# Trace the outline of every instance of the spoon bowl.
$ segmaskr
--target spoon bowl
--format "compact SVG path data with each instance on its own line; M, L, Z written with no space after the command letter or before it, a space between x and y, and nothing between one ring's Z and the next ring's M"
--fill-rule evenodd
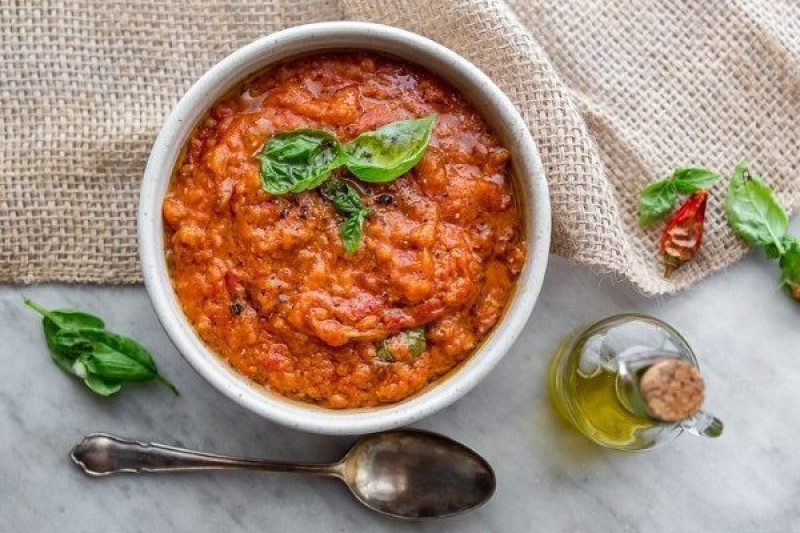
M476 508L490 499L496 487L494 472L488 463L478 454L460 443L437 434L414 430L401 430L368 435L358 440L341 462L343 466L341 477L356 498L374 510L397 517L410 518L425 518L451 516Z
M130 440L103 433L90 434L72 449L70 457L85 473L96 477L126 472L139 473L178 472L205 470L244 470L299 473L336 477L342 480L358 500L371 509L397 518L418 519L450 516L471 510L487 502L494 493L496 483L494 473L489 464L478 454L460 443L435 433L406 429L366 435L357 440L342 460L334 463L291 463L241 458L195 451L165 445Z

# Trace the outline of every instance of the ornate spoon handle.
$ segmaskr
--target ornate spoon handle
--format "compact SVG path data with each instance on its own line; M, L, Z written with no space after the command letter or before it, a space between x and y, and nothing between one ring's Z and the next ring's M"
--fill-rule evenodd
M94 433L87 436L71 450L70 457L85 473L94 476L104 476L120 472L141 473L236 469L281 472L309 473L313 474L339 476L341 468L340 463L326 464L277 462L249 459L201 452L155 443L149 443L131 440L104 433Z

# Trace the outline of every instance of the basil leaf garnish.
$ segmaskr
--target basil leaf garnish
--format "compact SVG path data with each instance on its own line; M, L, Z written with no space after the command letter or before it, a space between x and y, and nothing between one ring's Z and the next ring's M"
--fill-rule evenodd
M683 167L675 170L671 178L675 185L678 192L682 194L692 194L701 190L707 189L713 185L720 177L717 173L703 167Z
M344 158L340 143L333 135L324 131L309 129L301 129L274 135L265 145L258 157L261 161L260 173L263 187L269 194L278 195L300 192L317 187L328 178L335 169L342 165Z
M364 209L362 206L360 196L357 190L344 181L338 180L326 181L319 190L321 196L332 203L335 209L342 214L347 215L353 214Z
M639 202L639 219L641 227L646 227L665 216L673 209L677 201L677 194L691 194L709 188L719 179L719 175L709 169L693 166L695 167L683 167L675 169L671 175L650 184L640 193Z
M362 206L361 199L357 191L343 180L326 181L319 190L320 194L329 201L339 213L347 217L340 227L340 237L347 255L354 255L362 238L365 219L372 214L372 210Z
M178 394L174 385L158 373L157 367L150 353L138 343L132 339L106 330L102 320L90 314L75 310L47 310L30 300L25 299L25 304L43 315L43 329L53 361L65 371L81 378L90 390L100 395L107 396L119 391L124 382L141 381L156 379Z
M363 133L343 147L333 134L320 130L302 129L279 133L268 140L257 157L261 160L260 175L264 189L274 195L297 193L317 187L327 180L333 171L345 164L352 174L363 181L381 183L391 181L408 171L420 161L428 145L436 118L435 114L423 118L394 122L373 131Z
M436 118L435 114L419 119L414 119L395 122L382 127L377 130L363 133L353 140L344 145L345 156L345 164L352 174L364 181L378 183L389 182L407 172L420 161L428 145Z
M363 228L367 211L360 211L346 219L340 228L340 235L345 250L347 254L352 256L356 251L360 242L363 232Z
M401 343L410 352L413 357L418 357L426 350L425 327L417 327L398 334L383 340L378 345L376 351L376 356L382 360L389 362L395 361L396 357L391 348L392 345L398 346L394 343Z
M770 187L757 177L750 174L744 163L739 163L733 173L725 201L725 212L729 223L737 235L751 245L773 245L780 256L785 252L782 241L788 226L788 215Z
M674 183L668 179L664 179L655 182L649 185L640 193L639 204L639 217L640 225L645 227L653 223L668 214L674 207L677 201L677 190Z

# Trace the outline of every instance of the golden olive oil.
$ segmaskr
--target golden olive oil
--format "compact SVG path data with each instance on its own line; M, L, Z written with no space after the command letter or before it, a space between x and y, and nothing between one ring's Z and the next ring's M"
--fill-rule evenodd
M666 441L681 433L681 424L667 423L649 416L644 410L632 407L632 401L625 402L626 394L620 384L619 361L641 358L643 354L659 353L671 358L686 360L696 364L693 353L681 336L669 326L655 319L640 315L622 315L602 321L579 333L566 338L557 349L550 364L549 381L552 402L561 416L592 440L604 446L621 450L633 451L647 449Z
M554 402L560 414L590 438L603 445L620 448L637 447L637 435L640 431L661 424L653 419L635 414L627 409L621 402L617 394L617 373L602 371L593 376L583 376L578 371L578 363L581 344L570 351L566 350L562 353L557 353L551 365L550 384ZM559 358L566 358L566 366L559 373ZM565 408L565 400L558 397L569 397L569 407Z

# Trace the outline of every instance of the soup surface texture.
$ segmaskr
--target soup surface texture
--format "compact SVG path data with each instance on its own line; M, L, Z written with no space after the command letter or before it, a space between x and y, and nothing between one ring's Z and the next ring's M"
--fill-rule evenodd
M192 134L174 174L163 205L167 260L172 283L188 319L204 342L244 376L287 397L332 408L352 408L399 402L448 372L470 355L501 317L527 253L509 169L509 154L475 110L451 87L423 69L372 53L338 53L304 58L264 71L218 102ZM429 146L418 166L389 184L369 184L353 179L343 167L334 175L360 190L363 204L373 210L356 253L349 257L338 234L342 216L315 190L273 197L262 188L257 153L273 134L301 128L325 129L344 142L394 121L438 114ZM417 356L400 341L408 330L424 327L425 350ZM379 344L387 338L394 360L380 357Z

